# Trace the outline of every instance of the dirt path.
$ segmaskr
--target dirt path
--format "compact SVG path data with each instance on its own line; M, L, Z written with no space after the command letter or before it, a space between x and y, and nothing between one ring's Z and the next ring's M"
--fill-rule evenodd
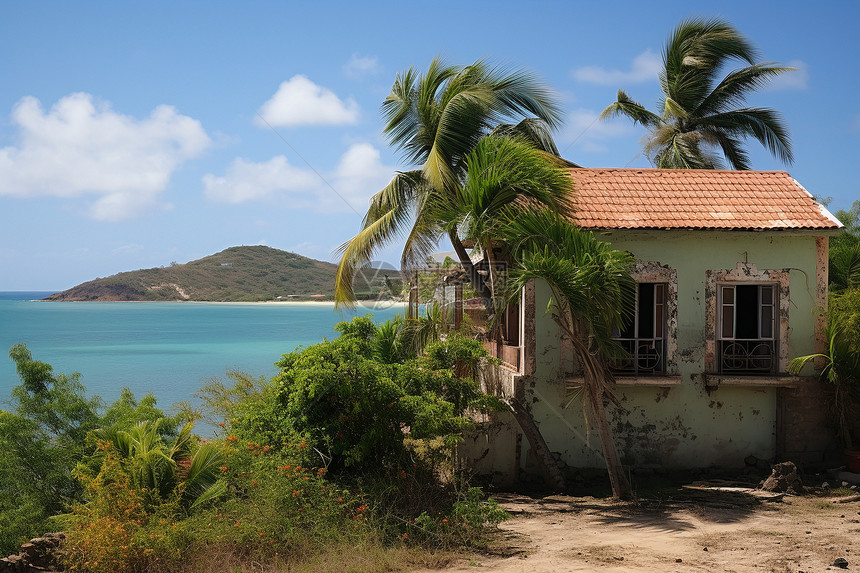
M781 502L762 501L746 494L723 492L693 492L681 490L666 500L646 500L635 503L613 503L602 499L558 496L536 499L514 495L497 496L498 501L513 515L512 519L502 524L492 554L477 554L459 561L446 571L540 572L573 571L641 572L651 573L700 571L741 572L813 572L839 569L833 562L838 558L847 559L850 570L860 570L860 502L834 503L832 499L816 497L785 497Z

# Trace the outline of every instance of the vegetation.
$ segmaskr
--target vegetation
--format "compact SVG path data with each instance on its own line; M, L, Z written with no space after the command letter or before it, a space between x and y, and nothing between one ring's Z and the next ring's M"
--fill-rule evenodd
M844 225L844 230L837 236L830 239L829 273L831 294L829 300L827 323L827 348L825 352L795 358L789 365L789 373L799 374L807 364L813 361L821 361L820 379L833 387L834 393L834 407L840 439L847 449L853 449L855 441L851 434L851 421L853 409L860 406L860 347L856 344L860 339L860 201L855 201L850 211L839 210L836 215Z
M582 395L587 418L597 426L614 496L621 498L631 498L632 491L624 473L607 419L604 404L605 398L619 406L613 392L614 379L608 367L608 358L623 351L610 339L613 329L620 329L628 318L624 311L633 307L633 283L630 273L633 261L631 254L612 249L608 243L597 240L591 232L584 231L551 213L519 216L506 227L507 241L516 257L515 265L510 274L511 295L517 295L533 279L543 279L552 289L551 310L553 319L572 342L575 355L583 373Z
M25 538L52 528L65 528L65 564L70 570L96 572L211 570L214 555L221 570L228 564L291 568L354 553L355 546L379 557L374 570L398 569L411 560L426 564L431 551L480 542L485 527L507 516L454 466L454 449L471 422L469 412L503 407L496 400L481 393L474 376L487 357L479 342L453 334L445 340L429 343L419 355L402 337L405 329L376 326L368 316L337 325L339 337L282 357L279 374L269 381L232 373L233 384L211 383L203 391L210 418L218 420L219 436L207 441L192 434L192 425L164 416L151 396L138 402L128 390L102 414L98 398L86 399L77 376L54 375L49 365L34 361L23 344L11 349L23 382L15 391L17 411L0 413L0 447L11 454L0 457L0 551L10 552Z
M733 169L750 169L749 157L743 146L743 140L750 137L756 139L781 161L791 163L793 158L788 130L779 113L770 108L742 107L748 94L767 84L770 79L793 69L769 63L758 63L755 48L726 21L691 19L682 21L672 33L663 51L663 68L659 74L662 96L657 113L651 112L619 89L616 100L602 112L601 119L624 115L652 131L643 151L655 167L677 169L712 169L724 167L723 158ZM728 64L737 60L750 64L719 77Z
M560 109L553 94L531 74L521 70L510 72L492 68L482 61L464 67L447 65L435 58L422 76L411 68L397 76L391 93L381 105L388 124L384 130L391 144L403 152L406 160L417 168L397 174L390 184L373 197L359 233L341 247L342 257L337 269L335 299L338 303L350 306L355 297L353 282L357 268L367 263L381 246L404 234L407 238L400 263L405 271L422 264L444 235L449 238L476 291L489 300L489 286L475 268L463 244L460 232L466 214L446 207L461 196L468 181L485 174L479 171L487 158L494 166L513 165L525 154L532 165L537 161L537 149L547 162L558 153L549 133L559 124ZM556 210L568 207L564 193L535 196L536 200ZM520 207L533 206L521 198L513 203ZM508 153L516 154L506 163Z
M65 510L68 506L83 499L84 488L74 475L75 469L85 460L92 445L88 438L96 428L102 427L112 431L144 420L165 417L155 406L155 399L149 395L138 403L126 388L120 399L100 416L101 400L97 397L87 397L78 375L55 374L51 366L34 359L24 344L15 344L8 353L15 364L22 383L13 390L14 411L0 411L0 491L0 554L9 554L22 540L50 529L49 519ZM168 419L162 427L163 434L170 435L176 420Z
M243 246L229 248L216 254L184 264L120 273L111 277L95 279L52 296L47 300L70 301L110 300L165 301L270 301L282 297L283 301L293 298L306 299L312 295L324 295L320 298L331 300L334 290L335 265L264 246ZM399 272L387 270L385 274L377 272L361 274L357 290L361 297L397 296L401 294L395 285L392 293L390 283L399 281Z

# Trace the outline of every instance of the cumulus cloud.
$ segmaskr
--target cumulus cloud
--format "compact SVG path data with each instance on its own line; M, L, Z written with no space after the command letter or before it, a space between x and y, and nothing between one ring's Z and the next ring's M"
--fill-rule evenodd
M360 78L371 75L376 75L381 73L382 69L377 57L362 56L355 52L344 65L343 70L347 76L355 78Z
M71 198L89 195L99 196L90 207L90 215L97 219L115 221L136 216L156 205L158 196L166 187L174 171L189 159L199 156L212 142L198 121L178 113L175 108L165 105L155 108L147 118L139 120L113 111L107 103L96 103L89 93L75 93L61 99L46 113L37 98L23 97L14 107L11 118L18 131L18 144L0 149L0 195L19 197L49 196Z
M324 181L310 169L291 165L285 156L281 155L264 162L254 162L239 158L233 161L223 176L208 174L202 177L206 198L216 202L236 204L252 201L262 201L280 205L289 208L310 208L322 212L349 211L354 210L363 214L369 198L389 182L394 173L394 167L382 164L379 150L367 143L359 143L351 146L341 157L335 168L322 174Z
M269 125L288 127L307 125L340 125L357 123L359 115L359 105L351 98L344 102L332 91L315 83L303 75L296 75L280 85L276 93L262 105L258 113Z
M621 87L627 84L640 83L656 80L658 73L663 65L661 57L650 50L647 50L634 58L628 71L610 70L596 66L588 66L576 69L572 73L574 79L586 83L616 87Z
M806 63L800 60L793 60L787 63L787 67L797 68L795 71L789 71L779 75L774 78L767 84L766 89L770 91L797 90L803 90L807 89L809 80L808 67Z

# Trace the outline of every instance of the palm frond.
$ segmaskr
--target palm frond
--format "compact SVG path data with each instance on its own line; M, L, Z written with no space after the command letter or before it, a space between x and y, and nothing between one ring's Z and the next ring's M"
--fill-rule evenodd
M647 127L655 127L661 124L661 118L638 103L634 101L622 90L618 90L617 97L617 101L610 105L600 114L599 119L604 120L623 115L633 119L634 123L640 123Z
M719 129L732 136L749 137L754 137L774 155L782 161L789 164L793 163L793 152L791 146L791 138L779 112L769 108L743 108L735 110L700 118L697 123L712 129Z
M364 222L363 229L352 239L339 247L341 258L335 277L335 300L338 307L343 306L353 309L355 297L352 285L356 270L359 266L369 263L377 249L404 231L410 221L416 200L424 183L420 172L413 171L397 174L388 186L373 197Z
M538 149L554 156L559 156L559 152L552 136L551 128L542 120L538 118L527 118L514 125L508 124L503 124L496 127L490 134L491 137L506 137L521 138L527 141Z
M749 92L757 90L767 85L771 79L787 72L796 71L796 68L779 66L771 62L765 62L735 70L729 73L698 106L693 115L703 117L710 114L722 112L739 105L743 105Z

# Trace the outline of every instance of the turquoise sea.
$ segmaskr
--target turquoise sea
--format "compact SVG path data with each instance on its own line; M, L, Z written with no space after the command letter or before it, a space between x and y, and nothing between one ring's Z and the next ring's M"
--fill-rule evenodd
M5 293L0 295L0 409L7 408L12 388L19 383L13 362L8 358L8 349L16 342L25 342L36 359L51 364L58 373L80 372L82 382L90 393L99 394L107 403L117 398L123 386L128 386L138 398L151 391L157 397L159 406L166 410L179 401L197 402L193 395L206 381L223 376L229 370L241 370L257 375L272 376L276 371L274 364L284 353L337 336L333 325L358 314L372 313L378 323L404 311L402 306L382 308L359 307L356 313L335 312L333 305L321 303L251 303L157 303L107 302L67 303L34 301L52 293L46 292Z

